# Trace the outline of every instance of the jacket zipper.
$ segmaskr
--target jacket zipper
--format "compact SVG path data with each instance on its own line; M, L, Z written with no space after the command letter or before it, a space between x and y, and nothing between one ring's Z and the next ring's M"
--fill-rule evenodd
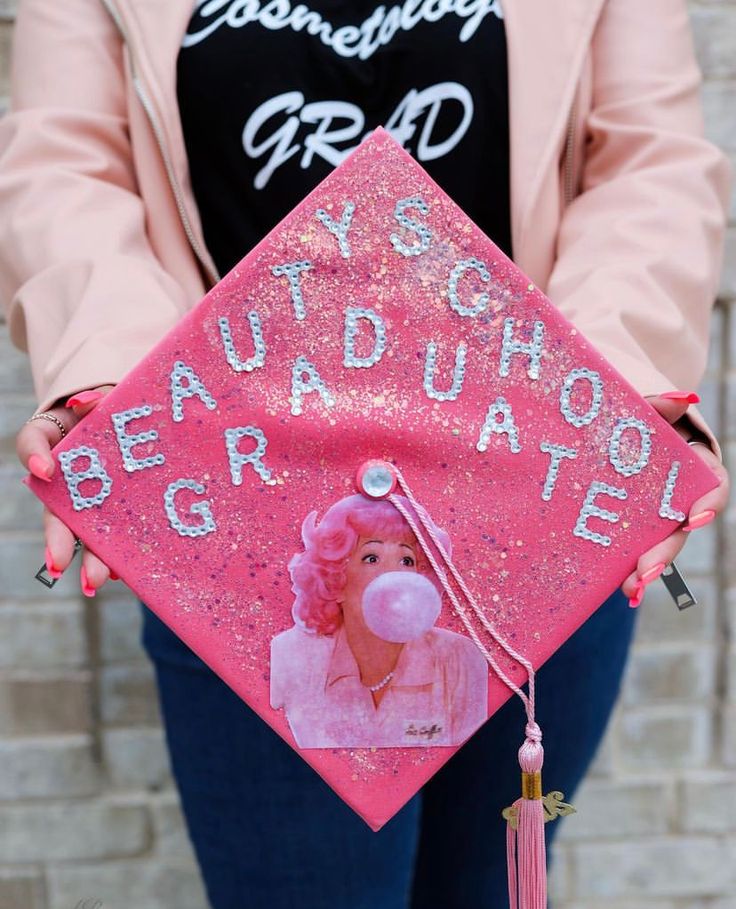
M183 193L174 170L171 157L167 148L162 128L152 103L136 70L135 60L129 36L111 0L101 0L119 31L128 50L134 89L149 120L160 151L182 224L192 249L213 284L219 282L220 276L216 269L210 266L207 256L194 233L184 202Z
M564 189L564 198L566 207L572 202L575 194L575 188L573 182L574 135L575 131L576 112L578 99L577 90L574 96L568 121L565 152L563 185Z

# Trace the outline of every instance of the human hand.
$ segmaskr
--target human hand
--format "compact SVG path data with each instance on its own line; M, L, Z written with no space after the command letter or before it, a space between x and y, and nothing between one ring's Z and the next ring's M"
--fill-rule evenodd
M690 509L686 522L666 538L639 557L636 569L625 580L621 586L622 591L629 597L629 605L636 608L641 602L647 585L657 578L669 563L673 561L685 544L689 533L711 522L725 507L729 493L729 478L725 467L706 443L698 441L691 446L720 479L720 485L694 502ZM695 393L670 392L671 397L661 395L645 397L649 403L672 425L685 414L690 403L696 403L699 399ZM692 435L680 427L673 426L684 439Z
M60 421L67 432L98 404L114 385L103 385L95 388L77 393L68 399L65 405L58 403L44 412L55 418L34 419L23 425L16 436L16 451L21 462L36 478L49 482L56 469L56 463L51 450L64 435L56 421ZM65 524L48 509L44 507L43 520L46 547L45 554L47 572L53 579L58 579L70 564L74 554L75 535ZM109 579L118 579L101 560L86 547L82 554L80 581L83 593L87 596L94 596L97 589Z

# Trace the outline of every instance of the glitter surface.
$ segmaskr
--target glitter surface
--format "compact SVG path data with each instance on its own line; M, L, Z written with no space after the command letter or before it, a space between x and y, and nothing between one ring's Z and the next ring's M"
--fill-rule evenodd
M23 481L276 731L295 746L284 713L269 704L269 647L272 638L292 626L293 595L288 562L302 547L302 521L314 509L320 518L331 504L353 492L356 469L368 459L397 463L420 501L452 540L454 562L501 633L537 666L547 659L632 571L639 554L673 532L675 518L718 481L674 431L383 129L378 128L229 273L54 450L62 465L48 484L29 476ZM455 746L302 749L299 754L376 830L386 823L456 750ZM493 676L487 685L489 717L510 695ZM461 622L444 601L438 627L463 634ZM499 661L520 684L525 672L504 656ZM626 490L625 500L601 494L612 487ZM602 546L577 527L611 540ZM523 740L524 712L519 704L519 744ZM123 423L136 419L126 438Z

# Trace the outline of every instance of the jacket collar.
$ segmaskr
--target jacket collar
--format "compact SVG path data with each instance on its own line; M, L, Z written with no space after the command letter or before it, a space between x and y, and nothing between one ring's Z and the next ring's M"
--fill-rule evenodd
M523 269L525 264L525 243L535 203L552 156L560 150L577 81L593 31L605 0L501 0L504 16L508 60L511 181L511 216L514 259ZM192 0L106 0L116 11L129 36L138 69L156 104L181 183L191 193L186 164L186 154L176 95L176 62L181 42L193 10Z
M393 686L419 686L433 683L435 679L435 662L432 648L425 634L416 640L408 642L402 649L394 671ZM359 678L359 669L348 642L344 625L341 625L335 635L335 644L328 666L325 684L325 690L340 679L348 677Z

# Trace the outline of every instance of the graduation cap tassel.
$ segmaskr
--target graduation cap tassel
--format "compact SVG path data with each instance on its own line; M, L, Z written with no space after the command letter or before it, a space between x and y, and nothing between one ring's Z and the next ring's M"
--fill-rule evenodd
M526 728L526 740L519 750L519 761L522 772L522 796L513 805L507 821L507 859L510 909L545 909L547 902L546 852L544 828L545 814L542 797L541 770L543 762L543 748L541 744L541 731L535 722L529 722Z
M479 648L498 677L521 698L527 715L526 738L518 753L522 776L522 796L511 806L503 810L502 815L507 821L507 860L510 909L547 909L547 880L544 826L547 815L565 814L575 810L561 802L562 793L554 793L556 814L549 811L542 796L541 771L543 762L542 733L535 719L535 673L532 664L510 646L498 632L478 604L459 571L434 531L426 511L416 499L398 467L387 462L373 461L363 465L358 473L358 488L371 497L388 498L407 521L469 635ZM424 536L426 532L475 615L499 647L527 670L529 684L528 695L508 677L498 664L494 656L482 642L470 621L467 612ZM415 513L410 512L394 491L398 484Z

